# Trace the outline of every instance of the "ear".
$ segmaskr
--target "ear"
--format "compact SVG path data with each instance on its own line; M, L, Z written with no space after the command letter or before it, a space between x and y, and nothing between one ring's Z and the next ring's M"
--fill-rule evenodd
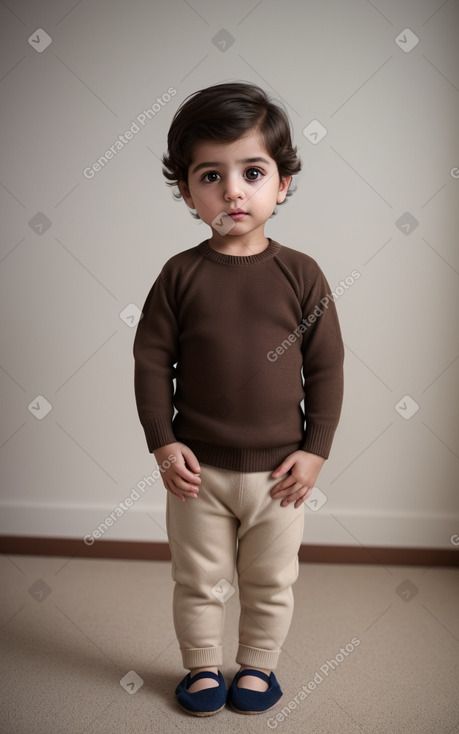
M189 208L194 210L195 208L193 200L191 196L189 188L187 183L183 181L178 181L178 187L180 192L185 202Z
M277 199L277 204L281 204L285 200L287 193L289 187L292 180L292 176L288 176L280 179L279 189Z

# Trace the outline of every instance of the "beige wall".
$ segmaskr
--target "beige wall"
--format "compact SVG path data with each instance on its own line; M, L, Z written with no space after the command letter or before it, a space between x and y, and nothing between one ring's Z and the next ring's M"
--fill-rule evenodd
M204 0L61 2L16 1L0 5L2 34L0 80L3 160L0 193L3 233L0 258L2 423L0 437L2 533L70 537L89 535L155 466L137 419L133 390L133 304L140 308L165 259L206 239L209 229L191 218L183 203L175 203L162 178L160 163L168 126L180 101L195 90L227 79L257 82L286 103L304 165L296 193L266 228L271 238L316 257L333 289L355 270L361 275L336 300L346 346L346 390L343 414L331 456L319 478L316 502L306 509L305 543L453 548L451 537L458 533L458 280L459 114L458 3L453 0L342 0L235 2ZM159 481L105 531L104 539L164 540L165 491ZM132 137L91 179L87 170L132 126ZM152 120L141 116L161 97ZM316 120L328 131L324 137L314 136Z

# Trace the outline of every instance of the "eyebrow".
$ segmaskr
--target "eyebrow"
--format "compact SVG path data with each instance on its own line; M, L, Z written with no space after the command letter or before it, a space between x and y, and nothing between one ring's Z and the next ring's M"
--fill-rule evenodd
M204 168L215 167L221 166L223 164L220 162L212 161L210 162L203 162L194 167L191 172L193 174L200 170ZM254 158L249 158L241 160L236 161L237 164L244 163L256 163L261 162L269 165L270 162L266 159L262 157L252 157Z

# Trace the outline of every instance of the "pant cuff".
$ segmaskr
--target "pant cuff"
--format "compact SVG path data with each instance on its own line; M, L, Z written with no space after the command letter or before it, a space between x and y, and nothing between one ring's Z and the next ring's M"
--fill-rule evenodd
M188 669L203 667L220 667L223 663L223 655L222 646L216 646L216 647L181 649L183 666Z
M253 666L259 668L264 668L270 670L274 670L277 666L281 650L273 651L261 649L239 644L236 662L241 665Z

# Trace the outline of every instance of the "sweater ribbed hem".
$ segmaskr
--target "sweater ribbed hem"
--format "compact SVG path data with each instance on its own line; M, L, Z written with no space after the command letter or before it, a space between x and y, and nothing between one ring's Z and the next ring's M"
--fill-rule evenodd
M141 423L144 429L148 448L150 453L163 446L177 441L172 429L171 421L169 416L155 416L155 418L149 418L147 417L141 418Z
M291 444L277 448L265 449L248 449L214 445L191 439L176 437L173 431L169 416L159 417L153 418L143 418L141 422L144 429L148 448L151 453L162 446L179 441L185 443L196 455L199 461L210 465L229 470L248 472L264 471L273 469L277 466L291 453L299 449L316 454L328 459L333 441L336 427L327 425L308 425L305 439L302 444Z
M310 422L307 426L306 437L301 447L302 450L319 455L326 459L329 457L330 452L336 427L327 425L311 425Z
M288 455L300 448L298 443L271 449L248 449L214 445L203 442L185 438L177 438L188 446L195 454L198 460L202 463L228 470L248 473L249 472L273 471Z

